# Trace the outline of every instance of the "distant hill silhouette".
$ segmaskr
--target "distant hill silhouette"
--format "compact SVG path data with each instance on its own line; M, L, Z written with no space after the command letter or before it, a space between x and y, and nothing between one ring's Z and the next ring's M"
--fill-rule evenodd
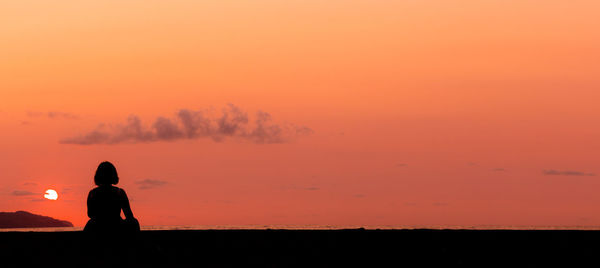
M73 227L73 224L70 222L56 219L46 216L38 215L34 214L24 211L17 211L15 212L0 212L0 228L25 228L48 227Z

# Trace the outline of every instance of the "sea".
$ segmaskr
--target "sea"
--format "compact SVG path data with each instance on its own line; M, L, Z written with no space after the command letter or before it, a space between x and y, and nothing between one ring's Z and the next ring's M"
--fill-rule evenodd
M156 225L152 226L141 226L141 231L155 231L178 230L266 230L270 229L275 230L331 230L354 229L379 230L415 230L420 229L443 230L600 230L600 226L498 226L492 225L470 226L392 226L385 225L383 226L344 226L322 225ZM0 228L0 232L73 232L82 231L84 227L44 227L40 228Z

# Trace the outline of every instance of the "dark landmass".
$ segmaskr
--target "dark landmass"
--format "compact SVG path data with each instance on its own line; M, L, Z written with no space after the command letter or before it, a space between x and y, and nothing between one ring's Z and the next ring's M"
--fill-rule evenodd
M60 220L45 216L33 214L25 211L18 211L14 212L0 212L0 228L26 228L49 227L73 227L73 224L71 222Z
M100 237L91 237L82 232L28 233L13 232L0 234L0 259L5 263L32 266L41 265L59 267L117 267L121 266L138 267L440 267L544 267L548 266L569 267L597 266L600 262L600 231L563 231L471 230L357 230L247 230L143 231L135 238L123 239Z

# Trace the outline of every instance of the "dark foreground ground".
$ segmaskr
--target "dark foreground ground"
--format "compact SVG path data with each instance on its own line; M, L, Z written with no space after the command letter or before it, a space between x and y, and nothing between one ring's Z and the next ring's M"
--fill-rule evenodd
M600 262L600 231L521 231L505 230L492 231L470 230L357 230L217 230L195 231L143 231L136 238L126 239L115 237L89 237L81 232L29 233L0 233L0 267L36 266L41 267L114 267L118 266L139 267L348 267L425 267L433 264L437 267L543 267L560 265L566 267L598 266Z

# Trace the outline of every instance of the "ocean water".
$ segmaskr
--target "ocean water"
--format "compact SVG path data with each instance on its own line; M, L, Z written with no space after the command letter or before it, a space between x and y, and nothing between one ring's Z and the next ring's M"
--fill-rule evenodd
M370 230L380 229L385 230L402 229L406 230L419 229L428 229L441 230L445 229L462 230L600 230L600 226L496 226L492 225L480 226L387 226L344 226L322 225L157 225L155 226L141 226L141 231L166 230L258 230L275 229L298 230L327 230L350 229L357 229L362 228ZM71 232L82 231L84 227L46 227L42 228L0 228L0 232Z

